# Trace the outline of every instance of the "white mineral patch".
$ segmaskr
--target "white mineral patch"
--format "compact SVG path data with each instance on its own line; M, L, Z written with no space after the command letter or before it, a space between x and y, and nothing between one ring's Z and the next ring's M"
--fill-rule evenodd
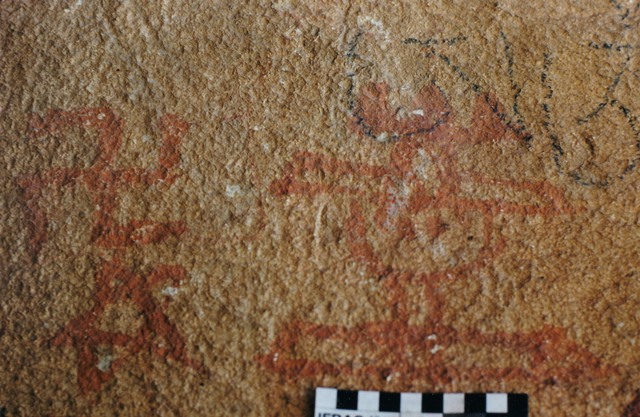
M230 198L233 198L237 196L242 194L242 188L238 185L227 185L226 188L226 196Z
M376 29L379 33L384 34L386 33L384 26L381 20L373 18L369 16L358 16L357 18L357 22L358 26L362 28L364 26L369 25Z
M170 286L166 286L161 292L163 295L172 296L172 297L178 294L179 290L179 288L174 287Z
M381 20L368 16L357 16L357 24L360 29L366 32L370 33L379 37L382 41L381 48L385 50L386 44L390 43L390 35L389 31L385 27Z
M378 135L375 139L379 142L383 142L383 143L387 141L389 137L390 136L386 133L388 132L382 132L382 133Z
M77 0L75 4L72 7L64 9L65 14L66 13L69 13L73 12L79 7L83 4L84 0Z
M102 372L107 372L110 368L111 364L115 358L115 357L109 354L104 355L100 356L99 361L97 365L97 368Z

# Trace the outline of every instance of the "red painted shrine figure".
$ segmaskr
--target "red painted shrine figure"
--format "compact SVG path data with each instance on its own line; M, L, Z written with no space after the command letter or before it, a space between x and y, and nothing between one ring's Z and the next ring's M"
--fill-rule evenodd
M176 167L180 160L179 144L190 126L175 115L166 114L156 122L161 133L157 167L152 169L130 168L118 169L115 164L122 140L123 121L108 107L78 109L73 111L51 110L43 116L34 115L30 123L31 138L50 137L62 138L71 128L82 128L97 134L97 155L89 167L51 168L19 178L17 182L22 191L21 199L28 225L30 256L35 264L48 238L48 212L56 209L42 206L43 196L49 188L83 187L88 191L94 209L90 216L91 232L87 243L101 259L95 273L95 290L89 303L90 307L69 321L48 343L53 347L73 347L76 355L78 389L83 396L98 391L126 364L129 358L142 352L148 352L157 357L174 361L201 372L206 372L203 366L189 357L184 339L176 326L163 311L153 292L158 286L169 285L174 291L187 276L186 270L180 265L160 265L145 273L133 271L123 265L122 257L128 249L137 246L161 243L171 237L179 238L187 229L184 221L158 222L142 219L135 219L123 224L118 222L115 215L119 194L124 189L135 187L145 189L162 182L171 184L177 176ZM121 330L104 329L100 324L110 308L119 308L126 303L138 313L138 323L133 328Z
M55 136L63 136L65 132L74 127L81 127L97 131L98 153L91 166L87 168L52 168L18 179L19 186L23 189L23 205L29 218L30 252L35 261L47 239L47 228L48 222L45 209L39 205L44 189L49 186L57 188L73 186L84 186L88 191L95 206L92 221L91 243L95 246L110 249L127 247L137 244L159 243L169 236L178 236L184 232L185 226L183 222L175 222L159 223L146 220L133 220L126 224L118 224L114 217L119 191L124 188L137 187L147 188L155 183L164 182L170 183L176 179L174 169L180 158L179 147L182 137L188 130L188 124L173 115L166 115L159 119L158 125L162 133L162 144L159 149L159 157L158 166L154 169L125 168L119 169L115 167L115 161L122 142L123 121L108 108L89 108L72 111L53 110L48 112L43 116L33 115L30 125L30 136L36 138L48 135Z
M418 380L436 387L444 387L462 381L530 381L537 384L550 384L607 377L617 373L616 368L603 364L599 358L569 338L565 329L549 326L530 332L486 332L448 324L443 315L449 296L464 297L464 294L444 294L442 287L449 280L476 280L477 273L502 253L508 243L496 230L496 216L567 216L574 212L560 189L546 181L522 181L489 178L478 172L463 169L459 163L460 151L482 145L499 146L501 142L522 140L520 133L501 121L501 105L490 95L478 96L470 128L458 126L448 100L436 85L425 86L413 99L413 109L403 118L389 104L389 89L385 83L363 86L354 106L350 126L357 135L383 141L390 148L388 161L380 165L362 164L309 152L298 152L270 188L275 195L296 198L312 198L321 195L347 199L349 210L343 225L351 258L364 264L371 275L379 277L381 286L387 296L392 319L364 322L351 327L300 321L287 322L273 341L269 352L257 358L263 366L288 378L320 378L326 375L355 376L367 380L384 381L396 374L405 385ZM493 366L489 364L464 364L448 351L476 351L487 348L518 358L509 366ZM417 298L427 304L428 314L419 325L412 318ZM301 353L303 346L323 353L323 346L339 354L312 357ZM408 288L421 290L421 297L408 300Z

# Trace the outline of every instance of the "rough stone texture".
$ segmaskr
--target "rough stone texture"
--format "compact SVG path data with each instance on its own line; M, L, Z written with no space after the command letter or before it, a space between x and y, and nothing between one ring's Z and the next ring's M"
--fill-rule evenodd
M6 1L0 2L0 169L1 193L0 404L6 416L310 416L314 386L397 391L510 391L530 394L531 416L639 416L640 305L640 2L631 0L566 1L362 1L198 2L176 1Z

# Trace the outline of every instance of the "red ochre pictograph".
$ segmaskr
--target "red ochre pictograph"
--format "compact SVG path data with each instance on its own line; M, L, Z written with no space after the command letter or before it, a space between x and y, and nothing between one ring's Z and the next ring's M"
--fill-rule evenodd
M23 190L23 203L29 219L30 252L35 261L47 239L47 223L46 211L38 205L43 191L47 186L64 187L79 183L85 186L91 195L95 205L91 241L96 246L110 249L126 247L138 244L158 243L170 236L178 236L186 230L183 222L156 223L144 220L133 220L127 224L117 224L113 215L116 205L118 190L124 187L139 186L148 187L155 183L162 182L171 183L176 179L173 169L180 159L179 146L181 139L188 130L188 124L174 115L166 115L159 119L158 126L162 133L162 144L159 150L159 165L156 169L148 170L135 168L117 169L113 167L122 139L123 121L108 108L91 108L74 111L54 110L47 112L45 116L34 115L30 124L30 137L35 138L47 135L62 135L64 131L76 126L98 130L98 154L92 166L86 169L76 168L53 168L37 174L20 178L17 183Z
M467 145L486 143L496 146L501 142L522 140L521 133L505 124L499 115L504 111L495 98L489 95L478 96L470 128L454 125L454 112L442 91L433 84L426 87L413 98L414 111L400 119L389 103L389 87L383 83L364 86L354 103L350 126L357 134L386 142L390 149L389 162L383 165L360 164L308 152L298 152L285 168L282 177L272 182L270 189L275 195L313 197L323 194L346 199L349 210L343 226L351 259L364 263L371 275L379 277L387 298L392 319L366 322L351 327L296 321L287 323L274 340L268 353L256 358L262 366L289 379L352 376L384 384L395 374L405 385L414 380L444 388L462 381L525 381L547 385L609 377L619 372L616 367L603 364L599 358L569 338L564 329L550 326L531 332L504 332L484 333L472 328L461 329L447 324L443 314L448 299L442 287L448 281L473 279L477 272L498 256L506 246L505 239L494 231L497 216L554 216L575 213L561 190L546 181L518 181L487 178L478 172L466 172L459 167L458 152ZM474 352L486 348L518 358L511 367L498 367L491 364L464 364L464 358L452 356L451 350ZM421 298L427 306L428 314L423 324L410 324L416 309L416 300L410 301L406 291L410 287L421 289ZM478 188L498 193L494 198L472 194ZM453 240L447 240L447 235L458 233ZM415 366L419 359L428 366Z
M200 371L204 371L201 365L189 358L184 341L177 328L164 313L151 293L154 288L168 283L178 287L186 277L186 270L181 266L163 265L146 274L137 274L121 266L119 262L103 261L100 269L95 276L97 290L94 295L93 307L72 320L51 341L51 346L71 346L76 350L78 357L78 382L80 391L84 394L99 390L103 384L113 378L116 371L121 368L128 356L134 355L144 350L164 359L170 359ZM142 322L133 333L111 332L101 330L99 321L109 306L114 305L120 302L128 302L137 307ZM118 356L120 347L127 355ZM100 352L105 347L110 351Z
M159 164L155 169L113 168L121 145L124 122L108 107L98 107L72 111L50 110L44 116L34 115L30 122L29 137L60 136L75 126L97 132L98 155L89 168L53 168L19 178L17 182L22 191L22 204L28 220L29 246L30 255L35 263L47 239L47 208L39 205L47 187L85 186L95 207L92 217L90 245L100 249L100 265L95 274L96 287L92 300L92 307L74 318L49 341L49 346L72 346L77 352L78 385L83 396L98 391L110 380L129 357L145 351L165 359L169 358L201 372L205 371L202 365L189 358L184 339L153 296L154 289L161 285L179 286L187 274L183 267L176 265L161 265L146 273L138 273L124 267L120 259L123 250L134 246L159 243L172 236L179 237L187 230L184 222L154 222L146 220L133 220L126 224L119 224L114 217L119 191L127 187L147 188L158 182L172 183L177 176L175 168L180 159L179 147L182 139L189 129L188 123L174 115L166 114L157 121L162 138L158 153ZM101 330L106 311L124 304L133 306L139 316L137 328L122 332Z
M635 396L631 402L626 406L623 412L622 417L640 417L640 391L636 391Z

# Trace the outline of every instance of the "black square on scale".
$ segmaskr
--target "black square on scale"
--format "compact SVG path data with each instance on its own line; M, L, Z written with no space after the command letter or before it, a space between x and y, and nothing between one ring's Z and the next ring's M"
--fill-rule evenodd
M400 411L400 393L380 392L379 405L379 411L398 412Z
M422 395L422 413L443 413L443 394L439 393L426 393Z
M464 399L465 403L465 413L486 413L486 394L474 393L469 393L471 394L466 394Z
M338 409L353 410L357 410L358 396L358 391L352 390L338 390L337 395L337 404L336 408Z
M528 417L528 396L525 394L508 394L508 417Z

